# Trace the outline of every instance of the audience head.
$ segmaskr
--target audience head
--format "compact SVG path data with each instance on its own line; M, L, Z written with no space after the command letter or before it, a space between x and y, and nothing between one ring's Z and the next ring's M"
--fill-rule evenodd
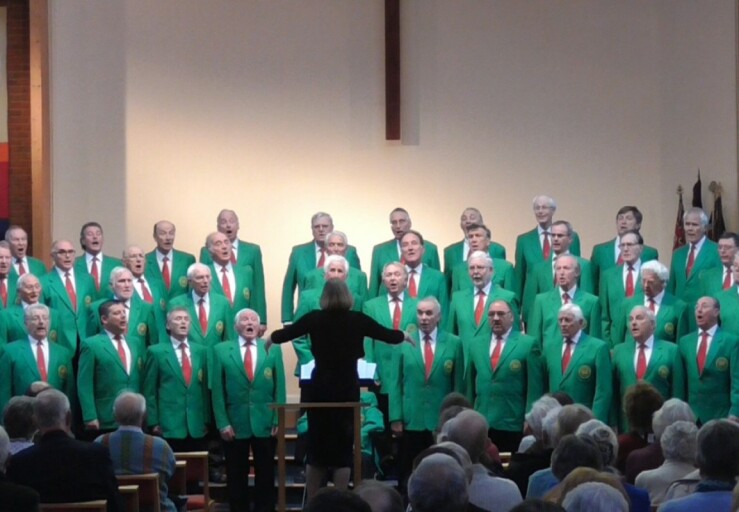
M36 420L34 414L34 405L35 399L27 396L15 396L10 399L3 410L3 423L6 429L8 436L12 439L17 439L32 440L37 429Z
M696 464L700 470L701 477L705 480L715 480L733 483L739 474L739 425L729 420L722 419L707 422L699 431L697 437L697 447Z
M650 432L652 425L652 419L655 412L661 408L664 402L662 396L657 389L646 381L641 381L627 389L624 398L624 411L631 429L640 432Z
M525 421L531 431L532 435L538 440L543 440L544 436L543 423L545 418L551 410L561 410L561 406L557 400L551 396L545 395L535 401L531 408L530 412L525 415Z
M385 483L375 480L363 480L354 492L369 505L372 512L404 512L404 507L403 500L399 492L393 487Z
M582 404L573 404L562 407L557 417L557 423L555 444L566 435L575 434L579 426L589 420L594 418L593 412Z
M55 430L63 430L68 432L71 424L71 412L69 399L61 392L55 389L49 389L40 393L36 398L34 405L34 412L36 419L38 428L41 434Z
M596 419L592 419L580 425L576 432L577 437L588 438L595 442L601 453L604 467L612 466L615 462L618 452L618 440L616 435L610 427L601 421Z
M514 507L508 512L566 512L564 508L558 504L549 502L541 499L527 499Z
M486 419L478 412L471 409L467 409L462 411L455 417L449 421L446 429L446 440L456 443L463 447L469 455L473 463L477 463L483 454L487 442L488 424Z
M446 395L442 401L440 408L441 411L451 406L461 406L464 408L472 408L472 404L468 398L464 394L457 392L451 392Z
M656 438L660 439L667 426L677 421L688 421L695 424L696 418L689 405L685 402L676 398L672 398L667 400L659 410L654 413L652 421L652 427Z
M369 504L353 492L346 490L341 490L327 487L319 490L314 496L303 510L306 512L372 512Z
M114 402L114 416L117 423L121 426L143 427L146 410L146 402L144 396L137 393L124 391L118 395Z
M666 427L659 441L665 460L694 463L696 456L698 430L695 424L687 421L678 421Z
M598 482L589 482L580 485L567 494L562 503L563 506L567 512L589 512L597 510L599 512L629 512L630 508L628 502L620 492L610 485Z
M569 493L582 484L592 482L597 482L611 486L621 494L628 503L630 500L623 485L618 477L612 473L604 472L600 472L594 469L585 467L581 467L573 470L561 483L557 489L556 500L560 505Z
M574 404L573 398L567 393L563 391L559 391L549 394L558 401L561 406L569 405Z
M460 466L464 471L468 484L473 479L473 465L468 453L464 448L456 443L448 441L442 441L424 450L416 456L413 462L413 468L417 467L424 458L434 453L440 453L448 455L455 459Z
M0 425L0 474L4 474L10 454L10 439L8 434L4 428Z
M25 396L32 397L36 397L40 392L53 388L48 382L44 381L34 381L25 392Z
M439 417L439 421L437 425L436 436L437 442L447 441L447 434L450 420L455 417L464 410L472 408L459 405L451 405L441 410Z
M542 441L545 448L553 449L558 441L558 437L557 433L558 427L558 416L562 409L562 407L550 410L542 420L542 432L543 434Z
M468 502L467 482L465 472L456 460L449 455L438 453L434 453L425 458L420 462L411 475L408 482L408 496L413 512L436 512L442 510L446 512L462 512L466 510Z
M595 469L599 471L603 469L603 457L599 448L593 440L588 437L580 437L573 435L567 435L562 438L552 454L551 461L551 468L554 475L559 481L563 481L569 473L576 468L581 467L587 467Z

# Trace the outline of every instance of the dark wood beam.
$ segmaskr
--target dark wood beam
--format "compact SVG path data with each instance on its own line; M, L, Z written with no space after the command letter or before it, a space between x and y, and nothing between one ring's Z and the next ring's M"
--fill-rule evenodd
M386 140L400 140L401 136L400 113L401 102L400 79L400 0L385 0L385 51L386 129Z

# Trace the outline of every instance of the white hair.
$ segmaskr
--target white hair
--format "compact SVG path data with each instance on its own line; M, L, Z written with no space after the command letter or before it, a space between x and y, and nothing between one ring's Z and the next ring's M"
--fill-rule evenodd
M209 274L211 274L210 268L206 265L198 262L190 265L187 270L187 279L191 281L194 277L194 274L198 271L205 271Z
M697 450L697 438L698 428L694 423L687 421L678 421L666 427L659 441L665 460L674 460L691 463L694 463Z
M656 438L660 439L666 428L677 421L687 421L695 423L696 418L690 406L685 402L676 398L671 398L664 402L661 408L654 413L652 419L652 428Z
M701 223L704 228L708 225L709 219L707 215L703 209L698 207L692 207L684 212L683 217L683 222L685 222L689 215L699 215Z
M665 284L669 281L669 271L667 267L659 261L655 260L651 260L642 264L640 271L640 274L643 279L645 277L645 273L649 272L655 274L660 281Z
M581 308L577 304L571 303L562 305L559 310L558 315L564 313L570 314L579 322L584 322L584 316Z
M327 272L331 264L335 262L340 262L344 268L345 273L348 273L349 269L349 264L345 257L337 254L333 254L326 257L324 263L323 270Z
M532 203L532 207L536 208L536 203L541 199L545 200L549 207L553 209L554 210L556 210L557 206L557 204L555 200L551 197L546 195L538 195L533 198Z
M616 435L610 427L601 421L596 419L592 419L580 425L575 433L579 437L588 438L595 442L603 458L603 462L604 466L610 466L614 464L618 454L618 440Z
M616 489L608 484L597 482L587 482L577 486L566 495L562 503L563 508L568 512L590 512L594 511L603 512L629 512L629 505L623 495Z
M561 407L560 403L554 398L550 396L543 396L536 400L533 404L530 411L525 416L525 420L532 432L534 437L539 440L542 440L544 435L543 424L545 419L551 411L560 409Z
M469 268L470 263L471 265L472 260L483 260L488 267L493 268L493 262L492 258L488 253L481 251L473 251L468 257L467 262Z

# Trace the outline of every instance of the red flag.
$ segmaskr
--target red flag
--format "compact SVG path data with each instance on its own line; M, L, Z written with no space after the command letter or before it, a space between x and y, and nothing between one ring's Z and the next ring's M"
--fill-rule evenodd
M683 202L683 195L682 197L683 190L681 186L678 186L677 192L679 196L678 208L675 226L673 242L673 251L686 244L683 222L684 209Z

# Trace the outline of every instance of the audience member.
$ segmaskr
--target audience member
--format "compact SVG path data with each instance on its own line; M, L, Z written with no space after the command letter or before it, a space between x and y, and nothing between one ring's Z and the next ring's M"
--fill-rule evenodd
M540 499L527 499L509 511L512 512L565 512L564 508L557 504L548 502Z
M119 428L115 431L98 437L95 442L105 446L109 449L116 475L157 473L159 477L160 498L161 510L167 512L176 512L177 508L168 495L168 482L175 472L175 457L169 445L161 438L148 435L143 433L142 428L144 424L146 412L146 401L142 394L130 392L122 392L116 399L114 403L114 415Z
M39 394L34 405L34 411L41 436L37 444L16 454L8 471L8 478L13 482L31 487L39 493L41 501L45 503L59 503L107 499L107 512L119 512L120 508L117 483L109 451L105 447L95 444L78 441L73 438L70 429L72 417L68 398L61 391L50 389Z
M629 512L629 506L623 495L611 486L607 484L595 482L581 484L566 496L562 504L567 512L589 512L597 510L599 512Z
M695 424L687 421L677 421L665 429L659 441L665 461L662 465L655 469L644 471L637 476L635 483L637 487L648 490L652 506L659 506L664 499L667 490L671 483L684 477L695 470L695 462L697 435L698 430Z
M323 488L318 491L303 510L306 512L373 512L369 504L356 494L350 491L331 488Z
M554 501L561 505L566 496L577 487L585 483L592 482L602 483L612 487L621 493L628 503L631 503L627 493L617 476L611 473L602 471L600 472L592 468L585 467L581 467L573 470L553 491L548 494L547 499Z
M26 396L16 396L11 398L5 407L3 413L3 423L10 440L9 448L10 454L15 454L24 449L33 446L33 438L37 430L36 422L33 411L34 405L34 399Z
M10 450L11 442L9 437L4 428L0 426L0 510L11 512L34 512L38 511L39 501L39 494L31 488L15 484L7 481L5 472L8 461L11 454Z
M657 389L647 382L641 381L627 389L623 399L624 411L630 430L618 436L619 451L615 466L620 472L624 473L627 456L633 451L648 446L649 438L652 433L652 418L654 414L664 404L664 399Z
M463 512L467 511L468 499L467 482L464 471L455 459L448 455L435 453L424 458L415 469L408 482L408 491L411 508L413 512L437 512L441 510L448 512Z
M368 503L372 512L404 512L405 509L401 495L395 488L385 483L375 480L363 480L354 492L363 500Z

